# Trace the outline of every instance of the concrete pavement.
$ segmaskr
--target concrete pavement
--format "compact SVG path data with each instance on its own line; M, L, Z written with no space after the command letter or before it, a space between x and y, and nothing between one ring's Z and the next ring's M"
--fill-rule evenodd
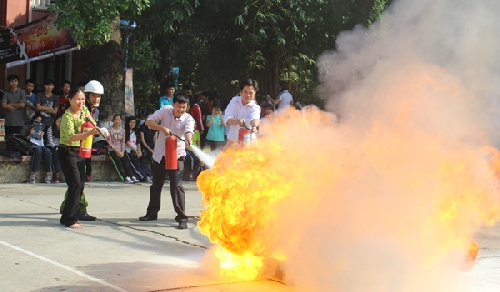
M0 184L0 291L221 291L296 291L293 287L267 280L244 282L219 276L216 262L208 251L212 246L206 237L199 232L196 223L200 208L201 195L194 182L184 182L187 193L186 210L193 217L188 224L188 230L177 230L167 185L164 189L159 221L141 222L137 218L145 214L149 196L149 184L127 185L116 182L91 182L86 188L90 214L99 218L97 222L82 222L85 230L72 230L59 224L59 207L67 185L27 184ZM482 248L479 259L472 271L462 274L460 292L487 291L500 291L500 227L482 229L475 238Z

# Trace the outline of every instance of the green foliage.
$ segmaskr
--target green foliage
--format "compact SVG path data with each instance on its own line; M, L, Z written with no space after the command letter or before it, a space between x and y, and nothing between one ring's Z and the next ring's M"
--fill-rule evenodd
M324 51L334 50L336 37L341 31L350 29L359 24L368 26L378 19L391 0L213 0L209 1L189 0L100 0L93 1L75 0L58 1L53 10L59 13L58 27L71 27L79 44L84 46L95 43L101 43L109 39L110 24L118 15L127 20L136 22L137 28L131 30L130 63L134 70L134 92L136 100L143 107L156 107L159 96L163 94L165 85L171 78L169 74L171 65L180 67L180 84L196 84L195 91L216 90L228 99L238 91L230 81L250 77L258 80L262 91L274 96L278 94L278 84L280 80L288 80L294 99L308 104L312 103L322 107L324 102L314 92L318 85L316 60Z
M134 99L137 107L142 108L148 108L152 109L157 107L158 98L153 98L159 96L159 82L154 77L154 70L159 67L160 51L152 49L149 42L144 40L137 40L129 48L132 53L131 56L130 63L134 69Z
M72 35L80 46L85 47L95 44L101 44L109 40L112 31L111 22L115 20L122 13L126 11L129 14L140 14L149 4L149 0L97 0L93 1L83 0L58 0L55 5L50 7L50 10L58 14L56 24L59 29L66 28L70 28Z
M170 67L177 64L172 63L172 57L173 51L184 50L182 39L190 38L193 34L185 31L183 24L188 23L192 17L196 8L200 3L196 0L150 0L150 6L143 10L141 14L127 15L127 19L136 23L137 27L132 32L132 43L130 47L131 55L131 65L134 69L134 97L139 107L150 108L156 108L158 105L158 97L164 93L165 84L169 77ZM187 64L183 63L183 70L186 66L193 67L193 64Z

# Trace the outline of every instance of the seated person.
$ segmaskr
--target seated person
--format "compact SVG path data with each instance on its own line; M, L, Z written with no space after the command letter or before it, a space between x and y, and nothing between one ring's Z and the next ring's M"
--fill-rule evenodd
M31 150L33 154L32 155L30 170L30 175L29 182L33 185L36 181L36 174L39 169L42 157L44 161L45 177L45 183L51 183L52 177L51 173L52 155L51 151L46 147L45 148L43 140L44 132L44 126L42 123L42 116L37 112L32 119L32 125L24 126L21 131L21 135L26 137L32 142Z
M136 120L134 116L130 116L132 117L127 117L125 127L125 141L126 145L125 149L126 153L124 154L128 157L131 166L133 170L139 177L141 181L151 183L152 181L152 173L145 160L141 159L142 154L140 145L140 135Z
M139 182L134 175L131 169L129 161L125 155L125 130L121 126L121 115L115 115L113 119L114 125L108 129L110 136L109 140L114 149L109 151L110 156L112 161L117 169L120 176L124 183L129 184Z
M144 124L140 125L139 129L140 131L140 140L142 152L142 159L146 160L147 164L151 167L153 153L156 139L157 135L158 135L156 130L153 130L148 127ZM148 112L146 115L145 120L147 120L152 113Z
M57 153L60 143L60 128L61 116L57 115L55 119L53 125L47 129L46 128L47 143L46 147L51 151L52 155L52 165L53 173L52 182L56 184L59 183L58 177L60 171L61 171Z

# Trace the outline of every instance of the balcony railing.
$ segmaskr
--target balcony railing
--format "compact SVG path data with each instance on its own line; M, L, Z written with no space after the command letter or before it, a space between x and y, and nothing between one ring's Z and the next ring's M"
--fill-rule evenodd
M29 0L31 1L30 5L32 6L30 7L36 8L45 9L49 6L55 4L55 0Z

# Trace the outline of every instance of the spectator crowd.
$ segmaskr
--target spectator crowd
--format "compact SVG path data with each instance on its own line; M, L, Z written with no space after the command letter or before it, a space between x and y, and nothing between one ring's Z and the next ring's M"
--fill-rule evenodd
M45 172L44 183L59 183L60 165L56 154L59 146L60 125L61 117L69 105L67 96L73 84L68 80L64 80L59 86L59 95L54 94L55 85L53 80L45 80L42 92L34 93L35 84L32 79L25 80L23 90L20 85L19 76L10 74L7 78L10 88L0 91L1 99L1 107L5 120L5 136L16 135L19 139L26 138L30 146L31 161L29 183L36 183L35 175L43 162ZM125 117L116 112L108 130L110 135L107 143L102 137L94 137L93 154L108 154L122 182L128 184L143 182L152 182L151 164L153 151L159 134L145 125L145 121L153 114L154 110L147 110L143 121L133 116ZM228 135L233 127L236 131L241 125L228 123L227 114L228 107L231 112L229 118L233 115L232 111L238 110L231 101L224 109L222 102L221 95L213 91L204 91L194 95L191 85L184 85L181 91L189 100L187 112L195 121L195 129L193 135L193 145L208 151L218 151L229 142L237 140L237 136ZM253 86L252 104L258 112L258 119L263 119L277 109L294 105L293 98L288 91L288 83L281 81L279 95L273 99L270 95L257 91L257 84ZM104 92L102 85L96 80L88 82L79 82L76 87L82 89L86 94L86 106L98 125L102 125L99 121L99 105L101 96ZM203 163L199 162L190 146L186 150L185 164L189 173L188 180L195 180L200 171L204 169ZM164 106L172 106L176 90L174 84L167 84L164 95L159 98L157 110ZM92 166L91 159L86 159L85 167L86 181L92 181ZM300 104L296 103L295 107L300 109ZM238 95L231 100L239 99Z
M194 181L204 166L195 155L192 147L198 147L206 151L219 151L227 145L238 144L238 131L243 127L256 134L261 120L275 111L293 106L301 110L301 105L294 102L286 81L279 82L280 92L276 98L258 91L257 83L250 78L239 82L239 94L231 98L227 106L223 107L220 94L208 90L194 95L191 85L184 85L181 92L176 92L174 84L167 84L164 95L159 98L158 107L145 113L145 120L138 119L134 116L126 116L116 113L109 128L103 132L103 125L99 120L99 105L105 89L99 81L80 82L73 90L69 80L62 81L59 88L60 96L54 95L55 81L48 79L44 81L42 92L34 93L35 83L30 79L24 80L24 89L20 88L18 75L8 75L9 88L1 92L1 108L5 117L5 132L8 150L16 151L22 148L31 155L29 183L36 184L36 175L42 163L44 171L43 182L48 183L58 183L62 171L68 188L61 206L61 223L68 227L80 229L79 221L92 221L97 219L88 214L86 208L88 204L84 192L84 183L92 180L92 159L76 156L81 141L91 138L94 155L107 154L123 183L130 184L141 182L150 183L150 201L146 215L138 218L142 221L156 220L160 204L161 190L165 181L169 181L171 195L180 229L186 228L187 217L184 213L184 191L182 184L184 169L188 171L188 179ZM171 135L177 136L177 169L165 170L165 142L159 142ZM79 131L85 120L93 123L96 128L88 133Z

